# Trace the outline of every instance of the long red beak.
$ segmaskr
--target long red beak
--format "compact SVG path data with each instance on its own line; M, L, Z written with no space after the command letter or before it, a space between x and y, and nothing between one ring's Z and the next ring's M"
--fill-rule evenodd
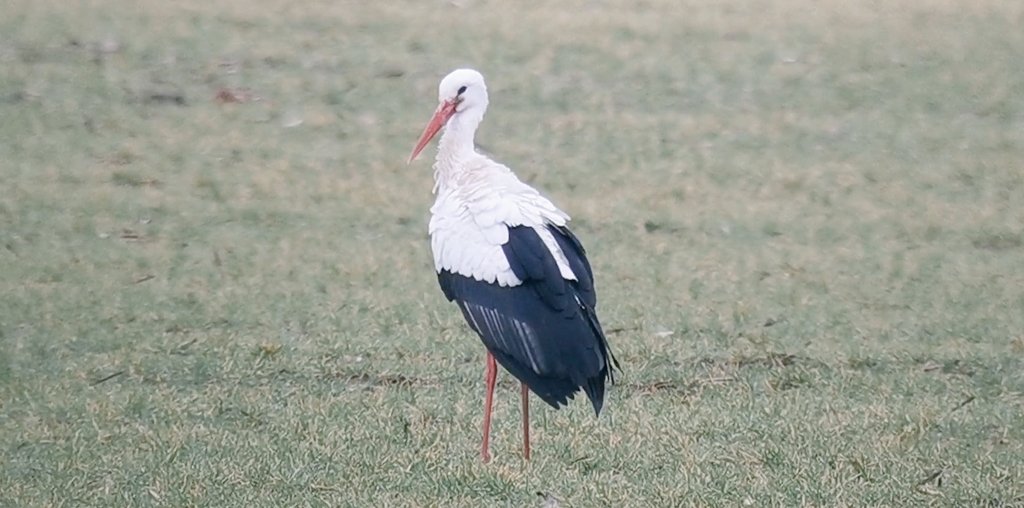
M456 111L457 102L447 100L440 104L421 135L407 162L411 163L426 146L437 133L447 122Z

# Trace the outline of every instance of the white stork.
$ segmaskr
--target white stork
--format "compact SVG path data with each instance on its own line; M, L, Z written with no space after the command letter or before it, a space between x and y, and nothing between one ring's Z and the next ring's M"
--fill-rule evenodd
M581 244L566 226L569 216L532 188L519 180L510 169L475 151L474 136L489 104L483 75L472 69L457 69L445 77L439 85L439 105L408 159L410 164L443 126L445 131L440 140L434 170L436 197L429 226L433 256L440 286L449 301L456 301L471 328L480 336L486 348L486 389L481 457L489 462L490 419L498 362L521 382L524 456L530 458L528 389L557 410L583 388L598 415L603 405L606 379L614 383L613 369L618 367L595 313L596 301L591 268Z

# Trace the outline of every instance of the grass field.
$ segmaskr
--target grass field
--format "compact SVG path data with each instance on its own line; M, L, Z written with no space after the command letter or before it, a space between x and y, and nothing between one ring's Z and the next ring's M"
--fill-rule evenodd
M1009 0L896 2L768 1L525 2L514 9L501 2L84 1L12 0L0 10L0 506L1024 506L1024 3ZM478 463L484 350L437 288L426 233L432 154L408 167L404 160L436 104L436 82L453 67L475 66L488 77L492 105L479 137L480 144L571 213L598 276L601 317L624 372L599 420L584 403L556 413L535 400L535 460L521 461L517 384L499 377L492 464Z

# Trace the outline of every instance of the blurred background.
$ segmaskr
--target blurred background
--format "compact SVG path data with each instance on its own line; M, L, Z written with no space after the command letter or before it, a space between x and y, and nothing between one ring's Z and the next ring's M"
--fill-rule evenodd
M914 3L813 1L459 2L93 1L8 0L0 6L0 504L15 506L113 505L404 506L920 505L1017 506L1024 501L1024 139L1024 3L933 0ZM567 210L595 268L602 320L625 371L600 420L582 403L563 411L537 409L535 461L520 462L516 384L500 376L492 465L477 464L484 350L437 288L426 231L432 184L432 147L410 166L404 160L436 105L439 78L465 65L487 77L492 104L477 139L481 146Z

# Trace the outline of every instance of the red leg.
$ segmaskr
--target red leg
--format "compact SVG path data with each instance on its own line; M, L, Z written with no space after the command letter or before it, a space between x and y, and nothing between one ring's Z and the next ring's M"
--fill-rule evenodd
M489 446L489 440L493 394L497 372L497 368L494 357L489 351L486 356L485 382L486 386L485 402L483 426L483 435L481 455L482 460L485 464L490 461Z
M529 425L529 393L527 385L521 383L522 395L523 441L524 445L523 451L525 460L530 460L530 448Z

